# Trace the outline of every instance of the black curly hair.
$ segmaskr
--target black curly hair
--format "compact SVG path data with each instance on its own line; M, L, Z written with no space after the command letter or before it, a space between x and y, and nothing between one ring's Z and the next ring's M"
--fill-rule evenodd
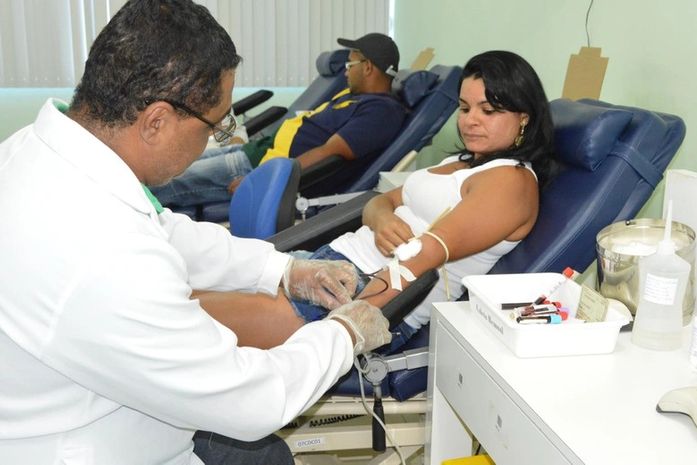
M114 16L99 34L90 50L83 76L75 91L71 105L71 111L80 112L106 126L125 126L133 123L149 102L164 98L182 102L201 113L205 113L218 104L221 98L220 82L223 71L236 69L241 60L229 35L210 14L206 8L189 0L130 0Z
M553 152L553 126L549 103L538 75L529 63L517 54L507 51L488 51L475 56L465 64L458 85L458 92L464 80L471 77L483 80L486 99L493 108L526 114L530 117L525 129L524 141L519 147L513 146L505 150L487 155L476 160L464 145L457 150L461 160L465 161L473 167L498 158L508 158L530 163L538 178L538 183L542 188L556 170L556 165Z

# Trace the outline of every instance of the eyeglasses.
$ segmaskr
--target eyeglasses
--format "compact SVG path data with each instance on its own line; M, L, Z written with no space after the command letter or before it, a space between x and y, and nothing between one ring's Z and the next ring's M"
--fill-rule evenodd
M349 61L345 63L345 69L348 70L353 66L363 62L364 62L368 61L366 59L363 59L359 60Z
M158 99L171 105L172 107L177 108L194 117L209 126L213 133L213 136L216 142L223 144L229 141L233 137L233 133L237 126L237 121L230 110L217 125L204 118L201 114L182 103L167 99Z

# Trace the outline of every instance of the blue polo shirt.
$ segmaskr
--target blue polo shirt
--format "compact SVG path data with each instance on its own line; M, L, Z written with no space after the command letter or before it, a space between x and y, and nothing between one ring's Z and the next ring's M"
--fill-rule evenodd
M303 119L290 145L289 156L294 158L313 148L324 144L335 133L340 135L350 147L355 157L341 172L333 176L330 185L317 188L322 193L331 193L338 192L359 176L370 162L379 156L398 134L407 114L406 108L393 96L386 94L355 94L347 93L334 98L322 109Z

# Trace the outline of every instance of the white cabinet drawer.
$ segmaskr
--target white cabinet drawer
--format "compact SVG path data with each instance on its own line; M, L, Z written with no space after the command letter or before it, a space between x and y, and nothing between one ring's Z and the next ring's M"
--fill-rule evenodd
M516 464L515 465L571 464L562 454L536 426L533 422L496 383L439 322L437 326L435 368L435 383L454 410L481 443L486 444L487 451L498 465Z

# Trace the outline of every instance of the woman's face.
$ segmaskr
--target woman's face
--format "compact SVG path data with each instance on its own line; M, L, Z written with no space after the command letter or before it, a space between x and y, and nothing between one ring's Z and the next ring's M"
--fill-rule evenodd
M467 150L474 154L475 158L507 149L514 145L514 140L520 132L521 124L526 125L528 121L528 114L495 109L486 99L484 82L481 78L467 77L462 83L459 96L460 104L457 124L461 136Z

